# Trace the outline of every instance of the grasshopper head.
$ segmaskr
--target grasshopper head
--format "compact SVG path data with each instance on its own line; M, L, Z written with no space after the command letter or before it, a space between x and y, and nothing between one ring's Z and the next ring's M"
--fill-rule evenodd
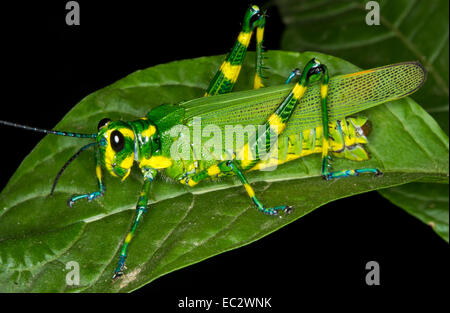
M112 176L119 177L123 180L127 178L131 171L131 168L133 164L135 152L135 135L133 130L128 123L120 121L112 121L106 118L100 121L98 125L97 143L98 145L98 157L101 163L104 167Z

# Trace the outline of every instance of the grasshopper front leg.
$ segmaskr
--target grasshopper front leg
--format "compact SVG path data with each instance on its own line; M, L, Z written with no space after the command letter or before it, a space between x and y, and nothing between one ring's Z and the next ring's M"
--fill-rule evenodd
M127 256L127 252L128 246L132 239L140 221L142 220L143 214L147 211L148 193L155 174L156 174L156 170L152 169L147 169L143 168L142 171L144 175L144 182L136 207L136 213L133 224L130 231L125 238L124 242L120 251L119 260L113 275L112 279L114 280L123 275L123 271L125 268L125 264Z
M86 198L89 202L99 197L103 196L106 189L105 185L103 183L102 178L102 174L101 165L99 161L98 151L97 149L95 154L96 166L96 174L98 185L99 190L89 193L78 195L73 195L67 202L70 207L73 207L73 204L77 201ZM51 195L53 192L56 184L60 175L64 170L68 164L82 152L88 146L85 146L76 153L63 167L58 174L55 180L52 190Z

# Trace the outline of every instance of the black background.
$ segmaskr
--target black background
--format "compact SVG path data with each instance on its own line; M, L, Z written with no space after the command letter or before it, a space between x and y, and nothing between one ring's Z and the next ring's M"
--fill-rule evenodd
M434 299L422 291L436 292L442 282L448 282L448 244L432 232L431 228L390 203L375 192L333 202L320 208L271 235L250 245L212 258L162 277L132 294L136 297L143 296L150 307L157 305L175 310L179 299L184 297L216 299L223 297L272 297L271 303L274 308L284 307L295 308L318 297L324 299L315 303L320 307L337 294L342 301L352 301L363 296L375 302L386 297L407 293L411 299ZM175 60L227 53L231 47L240 29L240 22L249 3L228 1L218 4L196 2L114 1L85 1L78 1L81 8L81 26L69 26L65 24L65 1L57 1L44 4L30 1L2 4L1 11L2 56L1 63L3 82L1 86L2 102L1 119L50 129L83 97L137 70ZM16 168L42 137L38 134L2 127L2 171L0 188L4 187ZM279 49L279 39L283 26L275 7L270 7L266 30L265 46L269 49ZM367 286L365 282L365 264L372 260L379 262L381 269L381 286Z

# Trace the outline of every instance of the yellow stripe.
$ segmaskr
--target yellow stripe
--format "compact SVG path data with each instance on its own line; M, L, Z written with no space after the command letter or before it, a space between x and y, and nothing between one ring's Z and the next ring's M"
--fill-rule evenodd
M131 240L133 236L131 233L129 233L126 238L125 241L125 243L129 243Z
M186 180L187 179L189 178L185 178L178 181L180 182L180 183L184 185L189 185L187 186L193 187L199 183L197 181L196 183L193 179L189 179L187 183Z
M297 83L293 89L292 91L293 93L293 97L296 99L300 99L304 94L306 90L306 87L304 87L301 85Z
M191 179L188 181L188 185L191 187L195 186L196 184L197 186L197 182L196 182L192 179Z
M249 44L251 39L252 33L253 32L247 32L249 33L244 32L240 32L237 40L243 45L243 46L248 47Z
M102 174L101 170L101 166L99 165L97 165L96 168L96 175L99 180L101 180Z
M257 43L261 43L263 40L264 31L264 27L262 28L257 27L259 28L257 28L256 37Z
M253 188L248 184L244 184L244 186L250 198L254 197L255 195Z
M316 139L318 139L322 138L323 134L323 127L321 126L319 126L315 128L316 135Z
M127 157L120 163L120 167L126 169L128 169L132 167L134 159L134 154L131 154L131 155Z
M142 136L147 137L151 137L156 131L156 130L155 126L151 125L148 128L142 131Z
M139 166L141 167L148 166L154 169L158 169L167 168L171 166L172 164L172 160L166 157L162 156L153 156L149 159L144 159L140 162Z
M227 61L223 63L220 69L224 76L233 83L236 82L238 76L241 69L241 65L232 65Z
M282 121L278 114L274 113L269 117L269 119L268 121L270 126L276 134L280 134L284 129L286 126L286 124L282 122Z
M213 176L219 174L220 172L220 170L218 166L216 165L212 165L212 166L208 168L207 172L209 176Z
M321 92L321 97L322 99L326 97L328 92L328 84L324 85L321 85L320 94Z
M133 141L135 137L135 136L133 131L127 128L118 128L117 130L121 132L125 137L128 137L132 139Z
M263 82L262 84L261 77L257 74L255 74L254 81L254 89L258 89L262 87L264 87Z
M348 147L354 145L356 142L354 134L354 130L351 124L349 125L347 125L347 121L345 120L343 120L341 124L342 130L342 131L345 135L344 136L344 143L346 147ZM349 135L353 134L353 136L351 136Z
M112 149L110 141L110 135L113 130L113 129L106 131L105 135L107 139L107 145L105 149L105 157L107 165L106 167L109 173L113 174L112 167L111 168L110 164L114 163L115 151Z
M126 179L129 175L131 173L131 169L128 169L124 176L122 177L121 181L127 180Z
M328 139L327 141L324 137L323 139L322 150L322 157L326 157L328 153Z
M240 160L242 166L245 168L251 164L252 162L253 154L250 153L248 143L246 143L240 150L238 154L237 153L238 158L236 159ZM250 154L252 155L249 155Z

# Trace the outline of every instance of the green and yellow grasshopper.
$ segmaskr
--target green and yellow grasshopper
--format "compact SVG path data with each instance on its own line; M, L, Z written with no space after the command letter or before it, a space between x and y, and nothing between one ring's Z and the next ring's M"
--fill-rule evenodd
M426 78L426 72L418 62L401 63L330 78L326 65L315 59L310 60L302 71L296 69L287 75L286 85L263 88L263 40L266 16L257 6L251 6L245 13L242 27L235 44L215 75L205 93L205 97L174 105L168 104L152 109L145 117L132 121L115 121L105 118L98 123L98 133L84 134L61 131L40 129L3 121L0 124L51 134L81 138L91 138L95 141L82 147L60 170L51 189L52 194L60 176L68 165L82 152L91 147L95 148L96 171L98 191L72 196L67 203L72 206L81 199L92 200L102 196L106 190L102 177L104 169L113 176L125 180L129 175L135 161L141 170L144 182L137 204L134 222L123 243L113 278L121 276L124 270L128 246L143 215L147 211L148 194L152 182L159 173L192 188L203 180L229 175L237 176L245 188L251 200L260 212L274 216L290 213L293 208L287 204L274 207L266 207L257 197L245 176L246 171L264 170L316 152L322 155L321 167L322 175L327 180L369 173L380 175L381 171L375 168L363 168L332 171L330 164L331 156L359 161L368 160L369 156L364 147L370 128L366 118L349 116L374 106L410 95L422 86ZM227 136L229 129L235 131L237 126L245 127L247 135L242 142L228 146L226 139L220 138L216 147L224 143L227 148L211 149L208 143L193 144L188 140L199 126L200 130L210 126L220 130ZM254 78L254 90L231 93L239 75L252 35L256 36L256 70ZM258 127L257 135L250 129Z

